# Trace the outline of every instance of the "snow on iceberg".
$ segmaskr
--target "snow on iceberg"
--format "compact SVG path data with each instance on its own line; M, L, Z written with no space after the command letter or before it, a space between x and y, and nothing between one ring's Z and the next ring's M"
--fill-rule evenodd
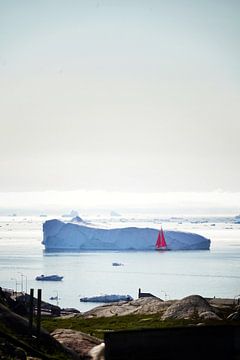
M47 221L43 225L43 242L46 250L56 251L87 250L154 250L159 231L157 229L149 228L125 227L126 228L105 229L92 227L88 225L65 223L56 219ZM196 234L177 231L164 231L166 243L169 250L208 250L210 247L210 240L200 235Z

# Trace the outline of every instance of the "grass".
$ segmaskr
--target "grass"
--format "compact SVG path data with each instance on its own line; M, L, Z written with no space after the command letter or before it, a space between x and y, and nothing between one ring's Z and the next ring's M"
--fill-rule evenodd
M122 316L104 317L85 319L82 316L78 316L70 318L52 318L46 317L42 319L42 327L51 332L58 328L62 328L75 330L83 332L101 339L105 338L104 337L104 333L109 331L130 330L142 329L171 327L178 326L185 326L190 322L185 320L175 320L161 321L159 314L154 314L150 315L130 315Z

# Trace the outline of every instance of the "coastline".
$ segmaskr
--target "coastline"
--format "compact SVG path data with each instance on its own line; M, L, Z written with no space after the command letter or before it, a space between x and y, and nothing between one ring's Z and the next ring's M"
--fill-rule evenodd
M156 297L148 296L129 301L121 301L117 303L101 305L85 313L76 313L73 309L69 309L68 314L64 308L57 312L53 310L51 304L42 302L41 306L42 312L41 329L39 334L34 324L32 331L37 336L36 343L31 340L31 347L25 343L27 333L29 337L28 314L28 301L19 302L21 297L11 297L10 293L0 290L0 309L2 320L6 330L6 336L1 331L0 335L2 342L0 346L0 354L7 350L5 344L12 347L14 355L20 348L22 354L38 355L39 358L45 357L39 353L46 351L44 343L48 344L48 353L61 353L67 355L68 359L91 359L105 359L103 350L109 351L113 345L121 348L121 338L126 333L133 349L141 347L138 336L144 337L144 342L148 342L150 332L159 338L167 332L171 334L171 342L182 336L187 332L189 337L194 340L195 334L203 339L207 336L208 332L218 333L227 330L224 340L240 335L234 330L240 327L240 298L235 299L227 298L204 298L198 295L191 295L179 300L169 300L165 301ZM160 350L147 347L146 351L150 354L148 358L151 359L152 352ZM182 351L190 351L192 345L182 348ZM193 330L200 327L206 329L201 331ZM56 360L62 357L56 354ZM122 359L128 359L124 355ZM167 347L165 351L170 351ZM23 333L25 337L23 342Z

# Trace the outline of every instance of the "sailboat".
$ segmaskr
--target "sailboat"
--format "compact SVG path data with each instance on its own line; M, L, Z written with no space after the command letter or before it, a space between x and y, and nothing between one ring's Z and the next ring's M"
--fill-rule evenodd
M164 250L168 250L167 245L165 239L164 233L162 227L161 230L159 232L157 240L155 246L156 250L160 250L160 251Z

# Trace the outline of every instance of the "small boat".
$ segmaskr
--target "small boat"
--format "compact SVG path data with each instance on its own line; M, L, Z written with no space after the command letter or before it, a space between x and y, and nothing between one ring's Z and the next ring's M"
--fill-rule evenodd
M134 299L129 295L120 295L114 294L108 295L106 294L104 295L89 297L80 298L80 301L83 302L94 302L107 303L123 301L130 301Z
M39 275L41 276L37 276L35 279L35 280L40 281L61 281L63 278L63 276L55 275L50 275L44 276L46 275Z
M157 240L155 246L156 250L160 250L161 251L166 250L170 250L167 247L167 245L165 239L164 233L162 227L161 230L159 232Z
M124 264L116 262L114 262L113 261L112 266L123 266Z

